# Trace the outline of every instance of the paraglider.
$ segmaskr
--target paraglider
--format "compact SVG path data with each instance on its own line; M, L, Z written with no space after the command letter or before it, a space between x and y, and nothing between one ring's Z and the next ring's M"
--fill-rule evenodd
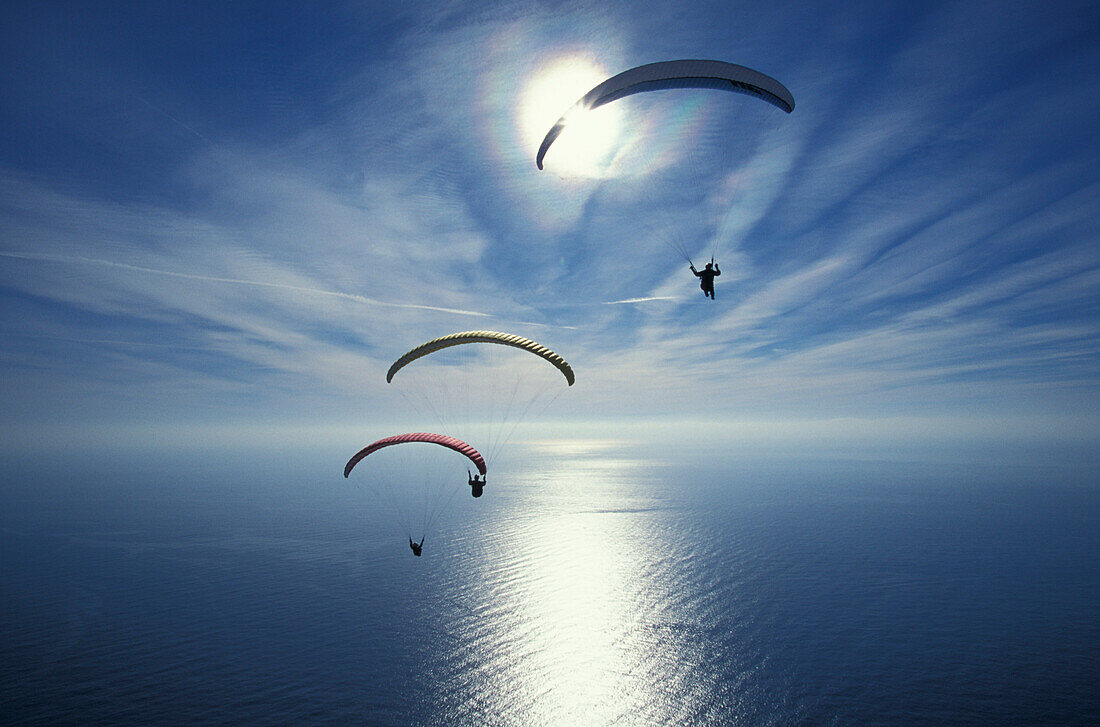
M547 346L519 335L497 331L473 330L440 336L415 347L399 357L388 369L386 377L415 410L434 419L439 430L476 443L488 463L492 462L522 422L542 412L562 392L575 383L575 372L565 359ZM478 485L470 481L471 493L477 498L484 485L483 479Z
M395 445L412 442L419 442L435 444L451 449L469 458L482 475L486 475L486 464L481 454L470 445L456 438L444 435L429 433L408 433L384 438L373 443L364 448L354 455L347 463L344 470L344 475L346 479L354 467L367 456L383 448Z
M411 362L445 348L472 343L489 343L510 346L524 350L546 360L561 372L570 387L575 383L575 377L571 367L563 358L548 348L529 339L517 335L491 331L467 331L447 335L429 341L409 351L392 364L387 372L386 379L387 383L392 382L394 375Z
M481 475L471 474L468 469L468 483L471 488L471 495L475 498L481 497L483 493L483 488L486 483L484 478Z
M455 493L455 479L449 466L439 475L445 484L448 479L451 484L450 488L443 486L432 489L432 477L427 477L419 471L429 458L421 451L413 461L400 461L396 470L386 471L384 466L373 469L369 483L376 487L386 504L405 515L405 525L408 532L409 546L415 556L421 557L427 531L440 511L452 499L445 496L445 489ZM352 470L366 458L380 451L396 445L431 444L462 455L475 467L482 486L487 469L484 459L478 451L462 440L441 434L418 432L391 436L373 442L356 453L345 465L344 476L348 478ZM424 518L416 526L410 516L414 511ZM418 543L412 535L416 529L421 533ZM416 494L424 494L423 503L417 502ZM409 488L423 490L419 493L407 492ZM454 462L441 462L437 464L453 466Z
M713 260L707 263L702 271L698 270L690 263L690 268L696 277L700 278L700 286L705 296L714 300L714 277L721 275L721 272L716 263Z
M570 115L580 110L589 110L631 95L654 90L700 88L721 90L751 95L790 114L795 104L793 96L787 88L774 78L744 66L713 60L674 60L647 64L627 70L600 83L583 96L556 122L543 139L536 157L536 165L541 170L549 148L565 129Z
M536 154L536 166L542 171L547 153L577 115L633 95L654 91L696 89L720 90L750 97L743 103L730 104L729 112L717 115L729 118L734 136L722 135L722 149L736 150L740 154L751 153L757 134L771 123L775 115L756 99L788 113L793 111L795 103L792 93L775 78L745 66L714 60L683 59L645 64L626 70L599 83L573 104L546 133ZM685 241L666 232L664 242L688 262L693 273L701 278L700 285L706 297L714 299L713 278L719 273L716 264L698 271L691 259L691 250ZM702 181L703 169L711 164L711 154L698 152L689 144L678 152L686 161L684 167L692 182ZM648 150L659 145L653 142L665 136L662 131L654 139L633 145L635 150ZM722 231L717 229L712 244L712 260L717 251ZM638 154L632 152L616 161L623 170L622 161ZM701 193L710 194L707 186Z

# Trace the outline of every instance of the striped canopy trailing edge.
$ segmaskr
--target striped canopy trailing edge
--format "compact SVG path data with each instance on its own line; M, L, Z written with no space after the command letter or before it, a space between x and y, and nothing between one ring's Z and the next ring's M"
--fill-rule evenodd
M476 343L485 343L505 345L527 351L547 361L561 372L571 387L575 383L575 378L572 368L561 356L543 345L518 335L489 331L467 331L447 335L429 341L416 347L403 355L393 363L387 372L386 379L389 384L398 371L413 361L440 350L454 346Z

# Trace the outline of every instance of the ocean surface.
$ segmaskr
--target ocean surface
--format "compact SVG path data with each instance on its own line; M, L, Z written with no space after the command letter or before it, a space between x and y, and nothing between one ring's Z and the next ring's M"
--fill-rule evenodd
M232 725L605 725L1100 724L1100 493L1095 472L1051 461L1022 464L872 457L746 456L733 451L659 451L627 443L572 441L519 446L492 470L484 498L471 499L459 471L459 492L426 537L423 558L411 555L405 532L362 481L342 479L342 464L355 449L295 452L293 448L164 450L71 459L5 455L0 503L0 722L6 725L175 724Z

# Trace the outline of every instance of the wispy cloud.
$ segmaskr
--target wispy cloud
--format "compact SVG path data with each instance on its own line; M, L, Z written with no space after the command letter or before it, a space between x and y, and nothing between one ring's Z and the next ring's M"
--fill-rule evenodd
M434 311L459 315L489 318L494 317L487 313L434 306L421 305L408 303L393 303L370 298L360 295L280 283L201 275L157 269L105 260L83 257L0 251L0 257L62 263L104 266L141 273L145 273L199 281L271 288L323 296L329 296L375 306Z

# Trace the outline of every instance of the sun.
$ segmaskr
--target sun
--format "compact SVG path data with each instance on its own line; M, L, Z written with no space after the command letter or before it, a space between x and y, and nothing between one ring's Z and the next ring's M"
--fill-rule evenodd
M546 133L568 109L590 89L608 77L607 71L589 58L573 56L560 59L542 68L530 78L522 94L518 110L517 123L525 148L530 150L532 160ZM622 112L613 104L591 111L571 114L566 129L556 141L546 158L546 171L565 176L601 177L607 174L607 159L620 133Z

